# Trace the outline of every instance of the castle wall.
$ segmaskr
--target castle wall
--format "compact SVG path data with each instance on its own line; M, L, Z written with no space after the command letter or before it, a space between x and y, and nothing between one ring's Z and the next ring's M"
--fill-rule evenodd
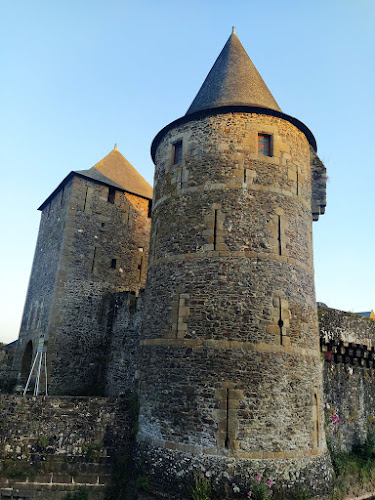
M0 345L0 393L6 392L5 393L9 392L13 389L16 382L16 372L12 369L14 357L17 345L17 342L12 342L11 344L5 345Z
M132 392L137 391L139 343L141 327L141 319L143 299L143 291L137 296L131 292L123 292L114 294L108 299L106 307L107 325L107 329L109 341L106 370L106 394L110 396L115 396Z
M103 499L106 486L111 484L116 460L128 456L130 452L134 414L132 412L132 401L124 398L115 399L101 398L70 397L28 398L1 395L0 403L0 498L14 498L63 499L70 492L82 487L88 487L91 499Z
M14 361L14 368L17 373L21 383L25 383L31 367L31 361L35 356L37 344L40 337L48 334L50 318L56 289L56 279L59 268L66 224L69 216L69 208L73 187L72 179L50 202L41 214L41 219L32 268L20 330L18 343ZM29 356L25 351L28 344L32 346L32 352Z
M150 224L147 215L148 201L137 197L129 198L117 190L114 203L108 203L108 187L76 177L70 210L70 216L67 223L62 258L57 279L57 289L50 327L51 333L48 348L50 355L49 364L51 375L51 390L57 394L94 394L103 393L105 384L104 378L106 357L108 342L104 309L107 295L122 290L138 290L145 283L144 267L147 268L148 242L147 226ZM143 263L140 269L141 258Z
M375 433L375 353L374 349L375 341L375 321L358 315L323 307L319 307L319 316L323 363L326 426L328 439L337 446L350 449L360 441L365 439L368 433ZM339 424L332 423L331 418L336 413L341 420Z
M291 124L279 118L246 113L228 113L205 117L169 129L158 144L155 157L156 165L150 263L145 298L143 329L141 344L141 400L139 441L150 447L150 453L164 457L164 453L206 463L208 455L216 459L245 488L244 470L249 474L258 468L258 460L272 461L273 474L281 477L287 462L311 456L309 471L291 480L319 487L322 478L330 478L330 467L325 443L321 369L312 259L312 202L310 148L305 136ZM273 155L269 157L258 155L258 132L272 135ZM174 165L173 156L174 143L181 140L183 144L182 162ZM155 479L166 473L154 466Z

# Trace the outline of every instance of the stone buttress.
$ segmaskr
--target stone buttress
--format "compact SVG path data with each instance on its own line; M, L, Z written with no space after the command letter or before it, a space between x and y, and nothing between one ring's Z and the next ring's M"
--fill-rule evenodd
M145 298L141 351L139 444L154 491L169 492L196 473L209 473L219 485L225 482L243 492L256 473L265 471L277 481L320 492L327 486L331 473L324 432L321 367L317 313L315 299L312 242L312 220L324 211L324 166L314 171L321 199L313 200L311 155L316 158L314 137L302 122L282 113L233 32L186 115L164 128L153 141L152 153L156 165L149 266Z

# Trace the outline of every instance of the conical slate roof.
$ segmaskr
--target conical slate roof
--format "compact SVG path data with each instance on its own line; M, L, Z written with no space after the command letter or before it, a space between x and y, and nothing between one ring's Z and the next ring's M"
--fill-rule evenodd
M77 173L86 174L92 171L93 176L97 176L97 171L120 186L126 191L139 195L146 198L152 199L153 193L152 187L148 183L127 160L117 149L116 145L115 148L107 155L90 169L85 171L78 171Z
M226 106L240 105L261 107L281 111L278 105L252 62L243 47L233 29L232 33L205 80L198 93L187 112L186 115L202 110Z

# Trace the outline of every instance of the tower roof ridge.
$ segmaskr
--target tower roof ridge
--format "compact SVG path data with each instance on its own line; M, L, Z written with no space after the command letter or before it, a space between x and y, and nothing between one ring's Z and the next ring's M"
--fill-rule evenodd
M201 110L226 106L240 105L261 107L281 111L277 103L254 65L242 45L233 28L230 36L188 110L186 115L188 115Z

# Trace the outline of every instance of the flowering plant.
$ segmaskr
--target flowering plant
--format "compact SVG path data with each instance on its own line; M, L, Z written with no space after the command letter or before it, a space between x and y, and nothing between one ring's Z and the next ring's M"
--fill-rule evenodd
M247 494L247 500L268 500L272 495L274 491L270 488L275 482L270 478L264 482L262 480L262 474L258 473L254 478L250 489Z
M341 420L336 413L334 414L330 417L330 421L334 424L340 424L342 422L342 418Z

